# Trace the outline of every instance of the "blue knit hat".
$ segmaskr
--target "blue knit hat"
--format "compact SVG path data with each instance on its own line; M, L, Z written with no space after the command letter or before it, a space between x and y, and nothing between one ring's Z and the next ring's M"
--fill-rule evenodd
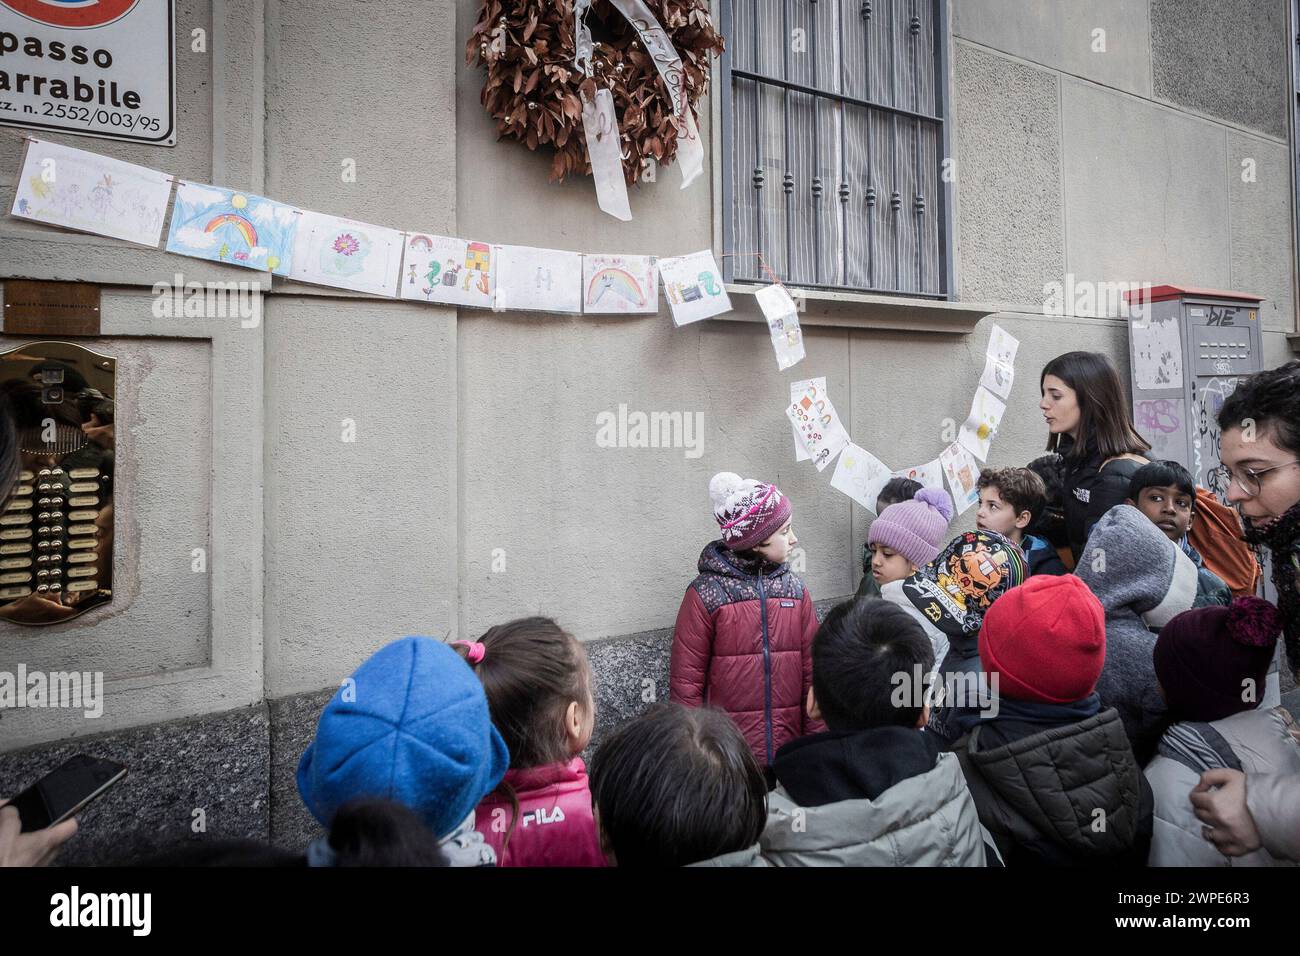
M415 810L438 837L448 836L501 780L508 766L508 748L491 722L486 698L478 677L454 650L432 637L406 637L385 646L365 661L326 705L319 720L316 736L301 758L296 776L299 793L313 816L326 826L339 806L354 797L369 796L395 800Z

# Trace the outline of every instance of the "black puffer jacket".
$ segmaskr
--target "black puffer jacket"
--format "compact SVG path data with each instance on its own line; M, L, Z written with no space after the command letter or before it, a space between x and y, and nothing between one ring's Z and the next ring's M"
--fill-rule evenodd
M985 750L980 744L980 734L992 728L980 725L955 745L982 823L993 836L1007 866L1144 866L1150 846L1154 805L1152 793L1134 757L1118 713L1112 708L1080 721L1040 731Z
M1111 508L1127 499L1129 486L1134 473L1148 462L1121 458L1103 466L1104 459L1094 443L1089 442L1082 456L1077 458L1071 454L1072 440L1066 436L1062 443L1062 453L1065 457L1062 502L1069 545L1077 563L1093 525Z

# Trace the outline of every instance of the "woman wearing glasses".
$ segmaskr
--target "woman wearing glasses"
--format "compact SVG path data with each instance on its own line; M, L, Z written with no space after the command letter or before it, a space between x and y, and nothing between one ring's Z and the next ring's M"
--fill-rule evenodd
M1300 681L1300 361L1249 377L1227 398L1220 412L1222 477L1227 483L1227 498L1242 514L1246 540L1270 549L1273 582L1277 589L1289 667ZM1273 856L1300 862L1300 774L1244 774L1236 770L1218 769L1205 772L1189 797L1197 816L1205 826L1201 834L1226 856L1240 856L1264 846Z
M1092 526L1111 508L1126 501L1131 475L1148 461L1144 456L1151 446L1136 432L1118 375L1107 357L1099 353L1076 351L1057 356L1045 366L1040 378L1041 408L1049 431L1048 452L1059 452L1064 457L1064 487L1062 493L1065 527L1074 560L1078 560Z

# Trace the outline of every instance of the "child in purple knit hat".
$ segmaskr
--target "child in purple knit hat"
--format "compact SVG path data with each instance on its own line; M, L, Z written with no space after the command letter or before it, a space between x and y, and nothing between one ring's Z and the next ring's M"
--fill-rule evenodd
M872 574L879 586L906 578L937 557L941 547L948 540L948 527L954 512L951 499L943 489L923 488L912 499L885 507L868 529L868 544L872 551Z
M825 728L806 714L805 704L811 684L811 644L818 626L810 593L786 562L798 540L793 532L790 500L773 485L724 471L712 477L709 489L721 537L705 546L698 562L698 575L686 591L675 625L670 668L670 700L690 706L714 706L728 714L741 730L762 767L769 769L777 749L790 740Z

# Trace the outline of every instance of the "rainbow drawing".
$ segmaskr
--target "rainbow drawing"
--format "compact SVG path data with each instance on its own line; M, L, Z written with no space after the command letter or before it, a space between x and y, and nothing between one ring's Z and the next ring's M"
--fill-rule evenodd
M410 249L420 249L431 250L433 246L432 242L428 236L422 235L415 235L409 240L408 245Z
M609 267L597 271L592 277L588 286L587 301L589 305L599 304L602 298L608 293L627 302L636 307L643 307L646 303L645 295L635 277L624 269Z
M233 214L223 214L217 216L207 223L203 231L211 234L226 225L233 225L236 231L244 240L250 249L258 245L257 231L253 224L243 217Z
M177 191L166 248L170 252L285 275L291 265L298 221L301 217L292 207L255 195L204 184L182 181Z

